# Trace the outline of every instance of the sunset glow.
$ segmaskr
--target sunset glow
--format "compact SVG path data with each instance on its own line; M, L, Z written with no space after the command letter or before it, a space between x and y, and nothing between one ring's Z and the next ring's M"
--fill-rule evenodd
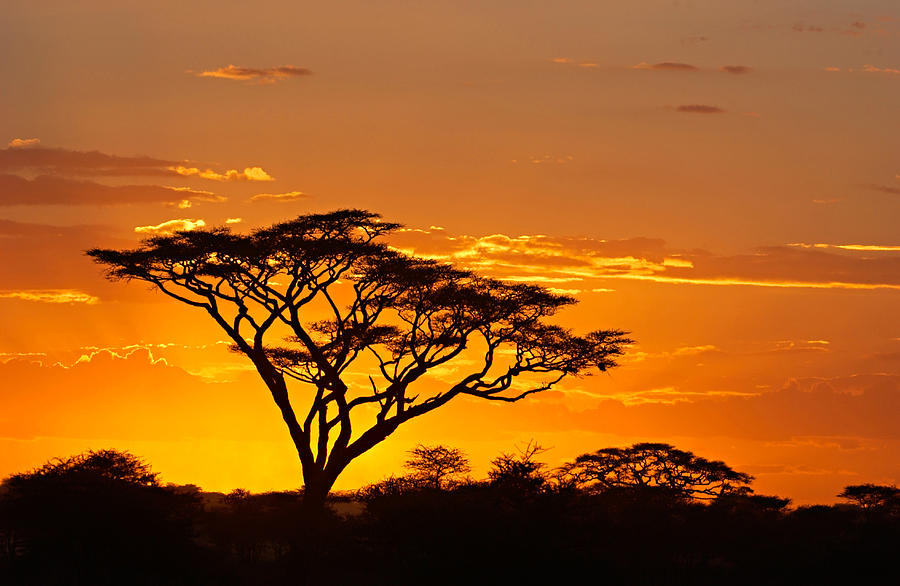
M463 397L402 427L347 468L336 488L351 489L399 471L407 451L420 442L456 446L470 455L474 476L482 476L495 455L535 439L551 466L603 447L662 441L716 459L754 476L754 490L791 498L795 504L832 503L843 486L854 483L900 484L900 34L900 7L895 0L616 3L594 0L556 2L265 2L259 10L231 2L10 1L0 22L4 87L0 98L0 227L0 477L85 449L122 448L146 458L167 482L197 484L210 491L292 489L302 484L298 457L266 386L204 310L178 303L141 282L110 282L85 253L90 248L134 248L145 238L223 227L240 234L309 213L357 207L404 225L385 240L391 249L458 266L507 283L532 283L578 299L555 319L580 335L599 328L620 328L634 339L618 367L505 405ZM436 388L459 373L464 361L430 374ZM364 372L353 383L370 388Z

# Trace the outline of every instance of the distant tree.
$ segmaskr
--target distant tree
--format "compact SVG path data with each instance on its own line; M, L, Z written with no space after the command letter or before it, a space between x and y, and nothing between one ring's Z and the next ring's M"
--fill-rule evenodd
M409 452L410 458L404 463L404 467L411 471L413 475L420 478L431 487L440 490L444 488L445 482L466 474L471 471L471 467L465 454L459 449L441 445L428 446L420 444Z
M504 452L492 461L492 466L488 473L490 483L494 486L503 487L526 492L533 492L544 488L548 481L548 476L545 463L536 460L537 456L548 450L532 440L523 447L517 448L516 452Z
M89 451L66 458L57 458L29 472L14 474L3 482L12 490L23 485L35 485L42 481L62 480L74 485L78 482L95 483L105 481L119 482L127 485L148 486L159 486L158 475L152 471L150 465L128 452L107 449L96 451Z
M206 312L255 367L281 413L301 462L306 502L319 509L335 481L349 463L385 439L401 425L464 395L508 403L551 388L565 377L610 369L628 341L620 330L599 330L580 337L544 320L575 300L535 285L501 282L433 261L403 254L384 243L382 238L401 227L365 210L344 210L306 215L243 235L224 228L188 231L150 238L133 250L90 249L87 254L106 267L108 278L144 281L176 300ZM477 364L452 383L442 385L424 375L463 355ZM367 375L369 385L350 384L351 376ZM306 394L288 391L295 382L305 386ZM307 403L299 412L295 409L302 395Z
M194 549L190 539L192 518L199 505L197 493L177 492L159 485L157 476L145 462L130 453L113 450L99 450L54 460L29 472L14 474L0 483L0 495L9 512L6 520L7 532L17 542L6 548L8 555L22 557L33 571L28 583L52 584L61 583L110 584L109 575L116 575L132 584L170 582Z
M731 494L749 494L753 492L748 486L753 478L748 474L736 472L722 461L711 461L663 443L639 443L626 448L607 448L579 456L572 462L564 465L560 470L560 476L578 487L596 490L602 490L634 487L663 489L688 498L703 500L708 500Z
M900 489L895 486L879 485L867 483L858 485L847 485L837 497L847 499L857 506L865 510L884 510L891 509L900 511Z
M356 498L365 502L370 502L377 499L385 497L397 497L412 493L421 490L422 485L419 478L407 475L402 475L398 476L392 475L379 481L365 485L356 491Z

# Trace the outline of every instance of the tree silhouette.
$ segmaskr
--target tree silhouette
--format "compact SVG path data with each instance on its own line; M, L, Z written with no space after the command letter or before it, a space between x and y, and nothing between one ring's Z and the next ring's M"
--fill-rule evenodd
M420 444L409 452L410 458L404 463L404 467L412 471L414 475L421 479L434 489L440 490L444 488L446 480L466 474L471 471L471 467L465 454L459 449L441 445L428 446Z
M510 402L549 389L566 376L609 369L628 341L620 330L599 330L580 337L544 320L575 300L534 285L505 283L390 249L382 239L401 225L380 220L380 215L361 210L341 210L329 213L306 215L243 235L223 228L179 232L147 239L135 250L92 249L86 253L107 268L107 278L146 281L177 301L206 311L233 342L234 349L250 358L280 411L301 461L306 501L321 506L335 481L350 462L385 439L404 422L434 410L463 395ZM462 355L479 363L452 383L442 383L425 375ZM304 408L297 408L289 391L289 384L302 383L309 390ZM350 384L352 374L367 375L368 385ZM370 418L359 430L358 425L360 410Z
M590 454L583 454L561 468L561 478L580 487L601 490L621 488L659 488L684 497L702 500L714 499L723 495L748 494L752 492L747 485L753 480L752 475L736 472L722 461L711 461L663 443L639 443L626 448L605 448Z
M492 466L488 473L490 484L496 487L501 487L521 492L535 492L545 487L548 480L548 476L545 470L545 464L536 460L537 456L548 450L534 441L529 441L525 446L517 449L516 453L508 452L503 453L492 461Z
M857 485L848 485L836 496L850 501L857 506L865 510L895 510L900 511L900 489L895 486L879 485L869 483Z
M113 584L112 575L131 584L172 583L194 551L190 538L190 519L198 505L196 495L181 493L160 486L157 476L145 462L130 453L111 450L98 450L52 461L32 471L12 475L0 483L0 501L10 509L5 524L7 541L6 556L25 564L35 576L28 583L51 584Z

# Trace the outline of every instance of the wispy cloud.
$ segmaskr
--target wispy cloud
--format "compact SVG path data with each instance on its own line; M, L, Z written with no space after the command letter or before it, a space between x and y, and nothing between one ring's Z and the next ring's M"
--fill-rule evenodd
M174 174L167 168L181 163L176 161L144 156L121 156L108 154L97 151L77 151L60 148L52 148L41 146L38 138L30 139L14 139L8 144L8 148L0 150L0 171L34 170L45 173L72 175L146 176Z
M889 186L885 185L877 184L866 184L865 187L872 190L893 195L900 195L900 187Z
M187 177L196 176L205 179L224 182L225 181L252 181L259 182L274 181L274 178L259 166L247 167L242 171L234 169L227 170L222 173L217 172L211 169L202 170L196 167L187 167L180 165L169 168L178 175Z
M811 244L807 243L792 243L788 245L803 248L838 249L851 251L872 252L900 252L900 245L877 245L855 244L838 244L816 243Z
M265 193L257 194L251 197L249 201L278 201L285 202L308 198L308 195L299 191L291 191L291 192L272 194L274 193Z
M0 174L0 206L27 205L118 205L148 203L159 203L178 204L185 200L216 202L226 199L211 192L183 187L174 187L155 185L132 185L112 186L100 184L92 181L82 181L47 175L39 176L34 179L27 179L13 174Z
M397 249L437 260L450 262L506 280L550 283L562 289L576 287L583 292L600 287L605 280L618 279L681 285L728 286L798 289L900 290L900 256L890 254L868 255L846 253L860 250L857 245L840 245L850 247L833 251L822 247L775 246L759 248L748 254L724 256L705 251L671 249L660 239L639 238L611 241L587 238L557 238L538 235L513 237L501 234L477 237L452 235L445 231L407 229L395 235L392 242Z
M675 108L676 112L685 113L710 114L717 114L724 113L727 111L717 106L698 104L688 104L686 105L680 105Z
M204 227L207 223L201 219L196 220L190 219L172 219L156 225L138 226L134 228L134 233L163 236L168 236L173 234L178 231L190 231L195 229Z
M187 71L199 77L207 77L241 81L249 81L263 84L276 82L291 78L312 75L312 71L306 68L289 65L266 68L259 68L236 66L231 64L227 66L212 70L206 70L199 72Z
M6 149L0 149L0 171L83 177L128 176L198 177L204 179L218 181L272 181L273 177L260 166L246 166L243 170L231 169L220 171L194 163L144 156L122 156L93 151L79 151L41 146L38 139L13 139Z
M683 37L680 42L683 47L693 47L706 42L707 42L711 39L709 37L701 35L688 35L690 36Z
M896 68L886 67L879 67L869 64L863 65L862 71L868 73L880 73L894 75L900 75L900 69Z
M545 164L549 163L564 164L572 162L575 158L571 155L556 155L546 154L539 156L535 155L529 156L524 159L512 159L511 162L515 164L522 162L526 162L532 164Z
M725 65L720 68L721 72L732 74L746 74L752 72L753 68L748 66L740 65Z
M40 142L40 139L36 138L23 139L19 138L16 138L9 141L8 146L10 148L28 148L37 146Z
M95 304L100 301L97 297L81 291L69 289L49 289L45 290L0 290L0 299L15 299L36 302L56 304L68 304L72 303L85 304Z
M633 69L657 71L666 71L689 72L699 71L699 68L693 65L679 62L664 62L652 64L646 62L642 62L632 67Z

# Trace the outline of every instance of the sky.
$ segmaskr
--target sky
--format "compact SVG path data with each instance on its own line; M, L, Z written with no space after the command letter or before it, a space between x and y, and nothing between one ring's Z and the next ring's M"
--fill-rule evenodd
M132 247L153 234L226 225L240 233L306 213L363 207L405 225L390 244L513 282L533 282L575 296L580 303L560 313L557 322L578 332L621 327L635 340L618 367L507 406L464 398L406 425L347 469L336 488L350 489L397 472L416 443L454 445L470 455L475 475L484 475L493 457L534 440L549 449L543 456L551 466L598 449L644 441L667 442L754 475L756 492L791 497L795 504L828 503L848 483L900 483L900 109L900 9L894 0L440 1L231 2L6 1L0 21L0 403L0 477L87 449L124 448L147 459L167 482L198 484L209 491L295 489L301 482L297 457L273 403L250 365L232 352L209 317L137 284L110 283L83 252L90 247Z

